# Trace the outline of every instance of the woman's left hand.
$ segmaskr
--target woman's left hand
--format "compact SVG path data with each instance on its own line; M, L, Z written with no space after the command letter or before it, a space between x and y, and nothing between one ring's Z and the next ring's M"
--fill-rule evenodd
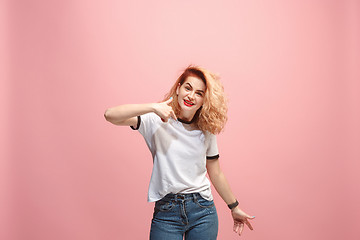
M245 224L250 228L248 229L253 230L253 228L248 220L254 219L255 218L254 216L250 216L244 212L238 207L237 207L232 210L232 215L234 222L234 226L233 228L234 232L235 232L239 234L239 236L241 235L244 228L244 224Z

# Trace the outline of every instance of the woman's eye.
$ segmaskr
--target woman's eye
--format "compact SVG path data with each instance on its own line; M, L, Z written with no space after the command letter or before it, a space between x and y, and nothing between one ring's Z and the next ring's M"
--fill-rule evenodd
M189 87L185 87L186 90L190 90L190 88Z
M198 96L203 96L203 94L201 93L197 93Z

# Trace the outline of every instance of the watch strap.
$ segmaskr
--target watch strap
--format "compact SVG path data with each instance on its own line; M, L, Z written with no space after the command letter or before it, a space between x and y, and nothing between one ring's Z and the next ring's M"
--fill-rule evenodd
M236 200L234 203L228 204L229 209L231 209L231 210L238 206L239 204L240 203Z

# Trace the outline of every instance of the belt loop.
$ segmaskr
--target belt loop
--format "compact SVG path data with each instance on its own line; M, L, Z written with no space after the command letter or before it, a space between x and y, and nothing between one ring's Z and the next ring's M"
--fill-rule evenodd
M193 198L195 203L197 200L196 193L193 193Z

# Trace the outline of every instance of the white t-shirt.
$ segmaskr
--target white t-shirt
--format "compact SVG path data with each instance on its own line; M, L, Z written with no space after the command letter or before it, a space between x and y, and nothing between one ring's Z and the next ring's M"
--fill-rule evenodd
M206 176L206 159L217 159L219 155L217 146L216 135L193 128L190 125L171 118L167 122L163 122L157 114L153 113L148 113L138 117L138 123L137 128L131 128L139 131L144 138L153 158L153 167L148 194L148 202L153 202L159 200L169 193L180 193L184 194L198 192L207 200L212 200L213 198L211 193L210 182Z

